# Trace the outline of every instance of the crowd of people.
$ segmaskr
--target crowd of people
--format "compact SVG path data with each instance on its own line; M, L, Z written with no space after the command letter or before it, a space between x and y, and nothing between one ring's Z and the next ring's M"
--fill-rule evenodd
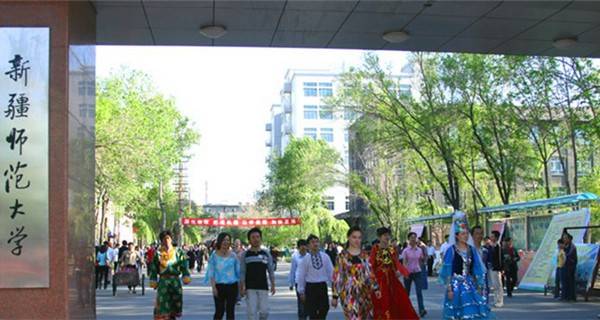
M323 248L319 238L314 235L297 241L296 248L290 255L291 266L288 278L289 289L296 292L298 319L326 319L330 308L341 307L346 319L420 319L427 315L422 292L428 288L428 276L438 275L440 281L446 288L443 304L443 319L493 319L491 307L500 308L504 306L504 287L509 298L517 283L519 255L510 237L493 230L486 238L480 225L468 229L466 217L459 215L452 224L450 235L438 250L430 242L426 243L413 232L409 233L405 244L399 245L392 239L390 229L384 227L377 229L377 239L366 246L361 228L353 227L349 229L345 246L328 242ZM97 248L96 288L101 288L102 279L106 288L112 270L147 267L151 287L157 289L154 319L174 319L182 315L182 284L191 283L190 270L201 272L206 262L204 283L211 286L215 308L213 319L235 319L235 306L244 299L247 306L248 319L267 319L269 315L269 295L276 294L275 271L280 252L274 248L269 249L263 246L262 232L258 227L247 231L248 247L227 233L220 233L216 239L207 245L175 246L170 231L160 233L160 244L141 249L125 241L120 247L108 241ZM555 297L564 300L575 300L575 271L578 256L570 234L566 233L558 241ZM408 297L414 287L418 305L416 311ZM135 286L129 290L135 293Z

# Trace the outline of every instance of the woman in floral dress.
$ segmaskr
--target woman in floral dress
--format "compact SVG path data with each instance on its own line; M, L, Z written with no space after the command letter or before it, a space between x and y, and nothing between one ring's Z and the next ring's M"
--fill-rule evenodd
M162 231L159 236L161 242L161 246L156 253L149 267L150 273L150 287L157 289L156 300L154 310L154 320L172 320L182 316L183 293L181 281L186 285L191 282L186 252L172 245L172 235L170 231ZM179 280L181 275L183 275L183 279Z
M347 233L348 239L348 248L341 253L337 258L337 263L334 271L333 280L333 296L332 305L335 309L340 299L346 320L358 320L373 319L373 305L371 301L371 296L373 292L379 297L381 296L377 282L370 268L368 254L361 250L362 232L360 228L356 227L351 227Z

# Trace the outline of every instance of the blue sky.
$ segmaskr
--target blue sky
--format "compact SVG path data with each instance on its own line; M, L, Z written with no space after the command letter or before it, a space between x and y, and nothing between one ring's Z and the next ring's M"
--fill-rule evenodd
M279 102L279 95L287 69L321 69L338 70L360 64L365 51L355 50L293 49L250 48L97 46L97 76L104 77L123 66L143 71L150 75L161 92L174 98L180 111L190 118L202 136L199 145L193 147L189 173L191 198L198 203L205 203L205 181L208 181L208 203L233 203L252 202L256 191L260 189L267 170L265 160L268 151L264 144L267 137L264 126L269 119L271 105ZM379 55L382 61L398 70L405 63L406 52L380 51Z

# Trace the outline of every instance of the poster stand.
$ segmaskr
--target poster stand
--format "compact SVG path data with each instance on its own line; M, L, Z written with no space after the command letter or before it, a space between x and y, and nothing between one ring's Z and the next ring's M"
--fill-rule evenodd
M598 279L598 274L600 266L600 252L596 258L596 262L592 276L592 280L590 284L590 287L585 290L584 295L584 300L588 303L590 294L594 296L600 296L600 282ZM600 228L600 225L596 225L594 226L588 226L572 227L564 228L562 232L567 232L568 230L585 229L587 230L588 236L590 231L589 229L593 229ZM595 286L598 282L598 287Z

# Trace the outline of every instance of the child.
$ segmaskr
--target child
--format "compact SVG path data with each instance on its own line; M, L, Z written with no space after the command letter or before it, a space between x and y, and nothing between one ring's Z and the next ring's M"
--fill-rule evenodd
M566 258L565 252L564 249L564 243L562 239L562 238L557 241L558 248L557 259L557 265L555 275L555 283L554 296L555 300L560 298L561 276L561 270L564 266Z

